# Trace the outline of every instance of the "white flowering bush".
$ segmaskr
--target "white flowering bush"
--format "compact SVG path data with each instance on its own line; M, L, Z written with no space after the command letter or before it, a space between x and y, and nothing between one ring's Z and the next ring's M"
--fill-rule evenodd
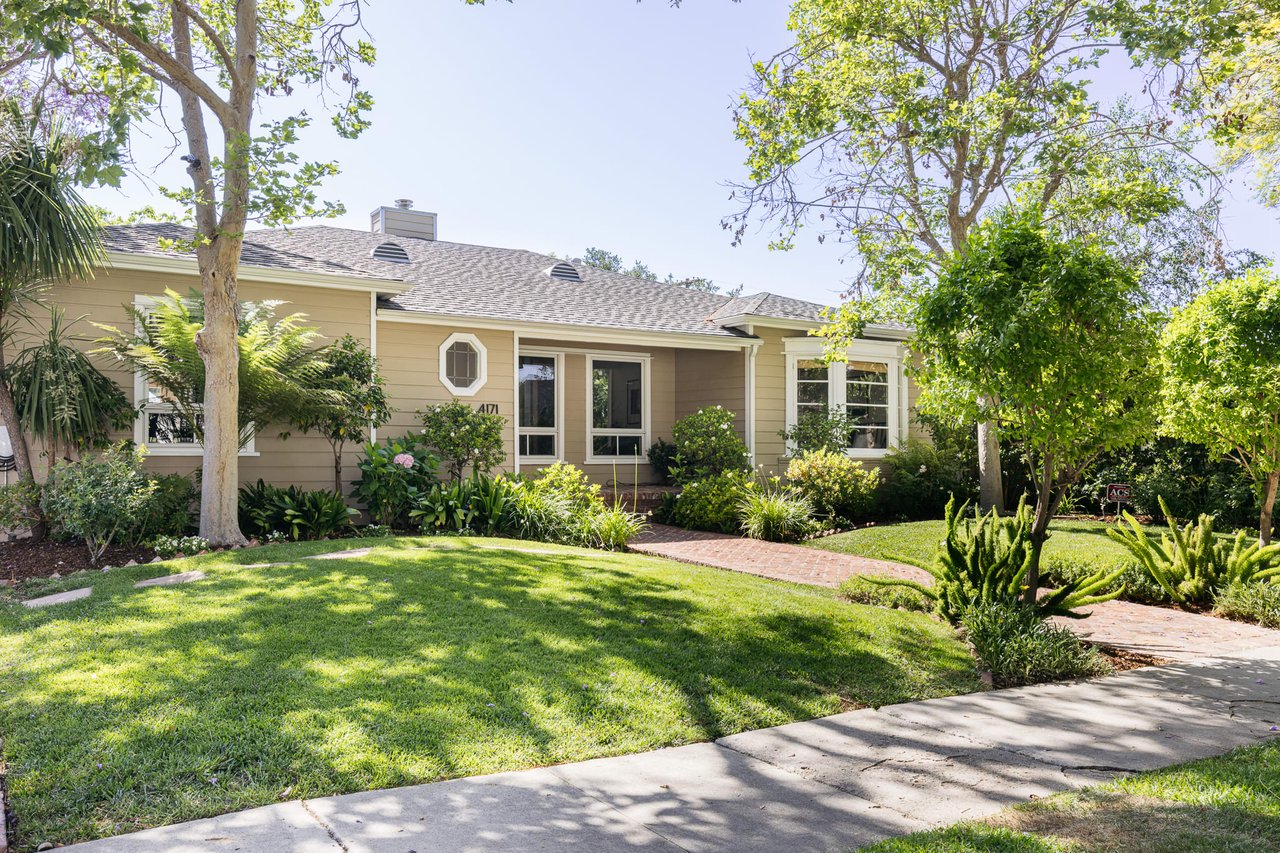
M670 464L670 477L676 484L683 485L724 474L751 470L749 450L734 428L735 414L720 405L714 405L700 410L679 420L673 425L672 436L675 451Z
M421 442L439 458L452 480L459 480L471 473L484 473L504 463L506 456L503 440L503 433L507 419L497 414L482 412L459 400L454 400L449 403L429 406L418 413L422 421Z

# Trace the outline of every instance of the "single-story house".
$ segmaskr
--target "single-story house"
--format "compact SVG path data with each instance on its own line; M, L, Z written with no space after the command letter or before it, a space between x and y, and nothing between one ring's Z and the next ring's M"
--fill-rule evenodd
M239 283L242 300L285 300L288 312L302 312L330 340L350 333L375 351L396 415L378 436L401 435L417 426L416 409L458 398L507 418L507 469L529 472L560 459L584 468L596 482L653 482L645 451L658 438L670 438L673 422L705 406L719 404L736 413L736 425L759 468L781 474L788 451L780 432L811 406L845 407L865 425L851 437L849 455L874 462L907 436L914 392L903 371L905 329L873 325L850 347L846 363L821 362L822 342L808 333L822 324L822 305L769 293L732 297L629 277L531 251L448 242L437 239L437 216L402 201L373 210L369 232L321 225L249 232L244 243ZM49 297L68 314L119 327L130 322L125 305L145 305L168 289L183 293L200 286L194 255L161 250L161 238L188 238L189 230L171 223L108 227L108 267L92 281L57 284ZM267 428L242 450L241 478L324 489L332 486L332 455L322 437L294 434L285 440ZM149 468L190 474L202 451L182 422L143 380L103 364L140 407L132 438L147 447ZM345 464L352 480L360 447L349 447ZM93 329L80 326L77 332L91 340Z

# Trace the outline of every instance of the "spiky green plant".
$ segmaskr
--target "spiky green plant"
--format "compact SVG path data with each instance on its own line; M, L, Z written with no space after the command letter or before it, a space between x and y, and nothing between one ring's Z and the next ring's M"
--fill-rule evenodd
M1234 583L1242 584L1280 577L1280 544L1262 545L1242 530L1229 542L1214 534L1215 518L1202 513L1196 521L1180 526L1163 498L1157 500L1165 517L1167 530L1158 543L1129 512L1123 513L1124 523L1107 531L1111 538L1126 547L1173 601L1182 604L1203 604L1212 601L1217 592Z
M239 360L239 422L241 446L256 432L273 423L297 423L314 407L340 405L343 397L325 377L330 366L326 347L317 345L321 336L315 328L305 325L306 314L296 313L277 318L276 311L282 302L244 303L238 332ZM184 297L169 289L153 306L128 308L135 328L125 332L111 326L95 324L106 333L97 352L111 356L164 392L165 398L191 426L198 440L203 440L202 418L205 365L197 347L197 336L204 324L202 299L195 292Z
M51 311L49 330L43 341L22 351L10 366L6 379L11 388L23 433L42 439L51 456L69 456L71 451L100 449L108 446L111 430L125 430L133 423L134 409L117 384L101 373L84 352L73 345L62 309L55 307Z
M993 603L1018 604L1025 590L1024 582L1032 559L1031 540L1032 510L1023 500L1012 517L1000 517L994 509L985 515L975 513L972 521L963 521L970 503L958 503L953 496L946 506L946 533L933 566L925 567L935 579L932 585L912 581L868 576L869 581L880 585L912 587L933 602L935 614L954 625L959 625L968 607ZM1077 612L1078 608L1114 599L1123 593L1123 586L1114 586L1123 572L1123 567L1112 572L1100 572L1073 581L1038 598L1032 609L1041 618L1056 616L1083 618L1089 614Z

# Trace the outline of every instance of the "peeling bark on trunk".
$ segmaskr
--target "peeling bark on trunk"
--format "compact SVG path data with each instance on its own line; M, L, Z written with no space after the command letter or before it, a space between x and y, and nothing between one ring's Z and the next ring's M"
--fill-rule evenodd
M1280 484L1280 470L1268 474L1264 490L1264 494L1260 513L1259 542L1264 546L1270 544L1272 538L1273 518L1274 506Z
M988 511L993 508L1002 513L1005 511L1001 466L999 439L995 425L989 422L977 424L978 460L980 487L979 504L982 511Z

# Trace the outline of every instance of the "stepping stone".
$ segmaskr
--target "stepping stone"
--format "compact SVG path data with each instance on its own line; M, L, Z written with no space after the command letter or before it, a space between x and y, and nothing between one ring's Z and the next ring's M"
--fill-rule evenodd
M203 580L207 576L202 571L194 570L191 571L144 580L134 584L134 588L141 588L163 586L171 586Z
M24 606L32 609L75 601L89 597L92 592L92 587L86 587L23 601Z
M363 557L371 553L372 548L365 548L357 549L314 555L302 558L309 560L333 560Z

